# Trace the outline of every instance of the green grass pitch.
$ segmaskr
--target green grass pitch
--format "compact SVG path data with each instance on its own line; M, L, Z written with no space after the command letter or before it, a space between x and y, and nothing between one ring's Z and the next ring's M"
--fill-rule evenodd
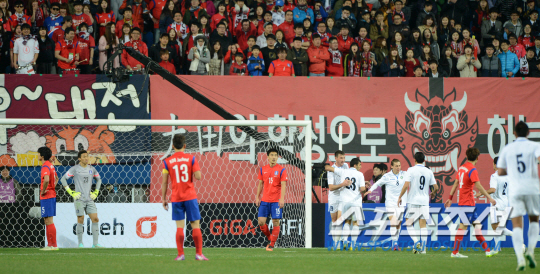
M461 253L470 257L466 259L451 259L449 251L430 251L425 255L414 254L410 251L344 251L330 251L321 248L307 249L276 249L272 252L268 252L263 249L245 248L206 248L202 251L211 261L194 261L195 248L185 248L186 261L174 261L177 249L132 249L110 248L97 250L88 248L80 249L66 249L44 252L37 249L10 249L2 248L0 252L0 265L3 273L91 273L95 274L108 273L270 273L300 273L304 274L315 273L378 273L476 273L507 273L514 272L517 265L517 261L513 249L505 248L497 255L487 259L484 252L465 251ZM528 272L539 271L535 269L527 269ZM536 252L536 258L540 257Z

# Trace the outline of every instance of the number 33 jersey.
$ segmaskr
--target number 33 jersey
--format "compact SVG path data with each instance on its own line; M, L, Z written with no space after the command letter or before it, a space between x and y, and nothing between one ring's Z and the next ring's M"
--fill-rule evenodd
M410 183L410 185L407 199L409 204L414 205L429 205L430 198L429 196L430 190L430 186L436 184L433 172L429 169L423 165L419 164L418 165L411 167L407 170L406 175L405 181Z
M163 161L163 173L164 175L168 174L172 183L171 185L172 189L171 202L180 202L197 199L197 194L193 182L193 173L200 170L198 162L194 156L181 152L177 152Z
M511 190L510 193L511 196L522 195L536 195L540 194L540 184L538 175L537 158L540 157L540 144L529 140L523 137L519 137L514 142L507 145L503 149L499 156L499 159L497 163L498 168L506 169Z
M365 182L363 173L359 171L354 168L344 169L338 168L334 168L334 173L339 176L341 180L339 184L343 183L345 180L349 180L353 183L349 186L342 188L340 194L342 204L343 203L362 201L362 196L360 190L361 187L365 187Z

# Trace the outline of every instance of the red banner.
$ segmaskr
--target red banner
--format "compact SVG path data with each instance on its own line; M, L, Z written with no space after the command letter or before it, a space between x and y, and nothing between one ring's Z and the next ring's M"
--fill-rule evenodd
M314 162L334 161L333 153L338 147L337 125L343 122L343 147L348 160L359 156L363 163L362 170L368 180L371 176L373 163L388 163L395 158L400 159L403 171L414 164L413 153L420 150L426 154L426 163L434 172L441 187L435 201L440 202L448 198L458 167L466 161L465 150L470 147L478 147L482 152L477 165L482 183L487 189L490 176L493 172L493 159L504 145L514 140L511 127L520 119L526 119L532 130L530 139L539 140L540 110L537 105L540 94L537 83L534 79L501 79L486 78L468 79L454 78L440 79L418 78L341 78L233 77L186 76L181 79L232 114L238 114L247 119L257 119L312 120L316 139L313 143ZM171 119L172 114L184 120L222 120L219 116L158 76L151 76L151 99L152 119ZM228 202L250 202L256 191L256 181L244 182L250 194L243 197L221 197ZM218 180L206 183L216 187L220 184ZM485 198L479 198L477 202L487 202ZM255 165L246 170L255 170Z

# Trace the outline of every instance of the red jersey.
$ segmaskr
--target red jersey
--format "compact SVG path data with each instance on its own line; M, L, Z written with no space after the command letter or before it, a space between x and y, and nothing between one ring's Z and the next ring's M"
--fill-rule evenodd
M52 40L56 43L62 40L64 40L64 36L65 30L60 27L58 28L52 32L51 36Z
M279 25L278 29L283 31L284 35L284 38L288 45L289 45L292 43L295 36L294 28L294 24L295 23L286 21Z
M80 54L80 50L79 43L77 42L72 41L69 43L65 41L67 40L60 40L60 41L56 43L55 50L56 51L60 51L59 55L65 58L71 59L71 62L67 63L63 61L59 60L58 61L58 66L62 69L73 69L77 67L73 64L76 60L76 57L75 59L76 54ZM79 60L81 60L80 57Z
M139 27L139 25L137 21L132 20L126 21L126 19L122 19L116 23L116 34L118 38L123 37L123 27L124 23L125 23L129 24L132 28Z
M198 162L194 156L181 152L177 152L163 161L163 167L164 173L168 173L170 179L172 183L172 189L171 202L180 202L197 199L197 195L193 183L193 173L200 170Z
M174 66L171 62L167 61L162 61L158 64L168 71L173 74L176 75L176 71Z
M89 15L82 13L78 15L75 15L77 14L72 15L72 28L76 30L79 25L84 22L85 23L89 26L91 26L93 25L91 17Z
M475 206L475 201L473 191L474 183L479 181L478 173L475 167L471 162L467 162L458 169L457 178L456 178L459 182L459 205L470 206Z
M176 31L177 35L177 37L180 37L182 41L184 39L185 39L188 34L190 31L189 27L185 24L182 22L178 23L174 22L172 24L168 26L167 31L168 34L172 28L173 29Z
M110 22L116 22L116 18L114 12L110 11L112 12L106 13L100 13L95 15L96 19L97 22L96 22L99 27L99 37L103 36L105 33L105 26L101 26L101 24L105 23L106 24Z
M281 181L287 181L287 173L285 168L278 164L277 163L274 167L270 167L270 165L266 165L258 170L258 179L263 181L263 195L261 201L267 202L271 203L278 202L281 197Z
M218 23L223 19L228 19L225 16L218 13L217 13L213 15L210 21L210 26L212 30L212 31L216 29Z
M161 17L161 14L164 8L167 1L165 0L152 0L148 1L147 9L151 11L151 14L158 22L153 24L155 29L159 29L159 21Z
M344 76L344 67L343 63L344 55L338 50L329 50L330 55L330 59L326 61L326 64L327 76L333 76L340 77Z
M291 76L294 74L293 69L293 65L291 61L287 60L282 61L278 59L273 61L270 63L268 70L269 75L270 73L274 76Z
M124 66L129 66L133 69L135 69L136 65L139 64L141 65L141 69L145 67L142 63L138 61L130 55L125 51L121 54L121 61ZM148 56L148 49L145 43L140 40L133 41L133 40L126 43L125 42L125 46L130 47L131 47L146 56Z
M31 18L31 17L25 14L19 14L19 16L15 13L9 17L9 22L12 30L13 30L18 26L16 25L21 25L25 23L32 25Z
M48 199L52 198L56 198L55 185L56 187L55 181L56 183L56 173L54 165L50 162L49 161L45 161L42 166L41 171L41 185L40 190L42 191L43 190L44 180L44 176L49 176L49 182L47 188L48 191L42 197L40 194L40 200Z
M82 61L86 59L87 60L79 64L83 65L87 65L89 64L90 56L90 49L94 49L95 47L95 42L94 38L90 35L89 34L88 40L84 39L79 36L77 40L79 44L80 53L79 54L79 60Z
M340 35L341 36L337 36L338 42L338 49L344 54L348 54L351 46L354 41L354 39L353 38L349 36L344 39L344 37Z

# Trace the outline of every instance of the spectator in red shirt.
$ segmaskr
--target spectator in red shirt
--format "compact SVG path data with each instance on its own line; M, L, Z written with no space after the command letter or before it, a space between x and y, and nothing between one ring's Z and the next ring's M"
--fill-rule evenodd
M75 35L75 31L71 28L66 29L64 34L65 38L57 42L55 48L55 56L58 60L59 74L65 74L76 73L75 69L76 69L80 62L79 61L80 48L78 42L74 41Z
M160 55L161 61L159 64L161 66L172 74L176 75L176 71L174 66L169 60L169 53L167 49L163 49L160 51Z
M519 44L523 45L526 48L532 47L535 45L534 41L535 41L534 37L531 36L532 28L531 26L528 22L523 28L523 35L520 36L518 42L519 40Z
M320 35L321 37L321 43L323 46L328 48L329 46L329 40L332 36L331 34L326 31L326 23L321 21L316 23L317 25L317 29L316 33Z
M104 36L106 27L109 22L116 22L116 17L114 13L111 10L107 1L105 0L101 0L98 9L96 16L97 25L99 26L99 36Z
M131 30L131 40L124 45L130 47L148 57L148 49L145 43L140 40L141 36L141 31L137 26ZM132 57L125 51L122 54L122 63L128 70L135 71L141 71L144 65Z
M19 0L14 3L15 13L9 17L9 21L10 23L11 29L15 29L16 26L19 25L26 23L30 25L32 24L31 19L31 17L25 14L24 13L24 2Z
M162 12L165 7L167 0L153 0L148 2L147 9L150 10L150 14L149 14L154 24L154 43L158 43L160 35L160 29L159 31L160 26L159 24Z
M341 27L341 35L338 35L337 37L339 48L339 50L345 54L348 54L350 49L351 44L355 41L354 40L353 38L349 36L349 27L348 27L345 25Z
M135 27L139 28L138 22L134 21L132 16L133 12L131 8L129 7L128 7L124 9L123 14L123 19L118 21L116 24L116 33L117 37L122 38L123 34L122 31L124 24L128 24L129 25L133 28Z
M230 1L230 8L227 9L228 12L230 17L230 29L233 30L237 28L241 23L243 20L248 19L249 21L250 8L246 6L244 0L237 0L235 5L234 1Z
M271 62L268 69L269 76L295 76L292 62L288 60L286 60L287 54L287 49L283 48L279 48L278 51L278 59Z
M93 65L95 41L88 31L88 27L85 22L79 25L79 31L77 39L79 43L80 52L79 55L79 60L81 60L79 66L81 74L91 74Z
M289 11L285 11L285 21L281 24L279 25L278 29L283 31L283 32L285 36L285 41L286 41L288 45L292 47L292 43L295 36L294 25L293 18L293 14L292 10L287 10Z
M265 11L264 14L264 20L258 24L258 34L259 36L266 32L266 27L264 27L268 24L270 24L273 26L272 30L272 34L276 35L275 34L275 33L278 29L278 26L272 22L272 15L270 11Z
M144 20L143 15L149 17L149 11L147 8L147 2L140 0L124 0L124 1L118 10L119 15L124 14L125 9L127 8L131 9L131 17L136 23L135 25L139 27L144 33ZM130 26L132 25L131 21L130 23L129 22Z
M223 19L227 19L228 16L225 3L221 2L218 5L217 10L218 12L212 16L210 21L210 26L213 32L216 28L218 23Z
M414 58L414 49L410 48L409 48L407 49L406 50L406 60L404 61L405 69L405 77L414 77L415 73L415 67L420 65L420 63L418 59Z
M73 25L73 29L77 29L80 24L85 23L88 25L86 26L92 26L93 22L92 18L86 14L83 13L83 2L81 1L75 1L73 5L75 13L72 15Z
M29 7L28 12L30 16L31 14L31 20L33 24L32 26L34 29L38 29L39 27L43 26L45 18L44 11L39 5L39 1L37 0L33 0L29 1Z
M247 50L248 48L248 43L249 37L254 36L257 34L257 30L255 26L248 19L244 19L238 26L235 31L235 35L238 44L242 50L243 51Z
M248 76L249 74L247 66L248 65L243 62L244 57L242 53L238 52L237 52L235 56L235 61L231 64L229 75L242 76Z
M51 37L55 43L59 41L64 39L64 34L66 29L71 28L72 28L72 18L71 16L67 16L63 18L63 20L61 28L56 29L52 34Z
M313 34L312 41L313 41L313 45L309 47L307 51L309 58L310 63L309 68L309 76L316 77L325 77L325 65L326 61L330 59L330 55L327 49L321 45L321 37L317 34Z
M329 50L328 48L329 54L330 59L326 61L326 66L327 76L333 76L340 77L344 76L344 67L343 62L344 56L342 52L338 49L339 45L336 37L332 37L331 39L330 37Z

